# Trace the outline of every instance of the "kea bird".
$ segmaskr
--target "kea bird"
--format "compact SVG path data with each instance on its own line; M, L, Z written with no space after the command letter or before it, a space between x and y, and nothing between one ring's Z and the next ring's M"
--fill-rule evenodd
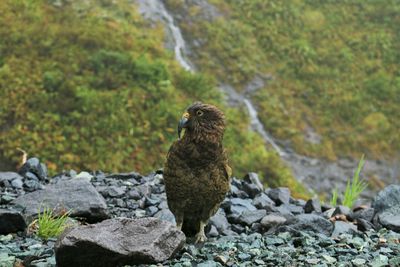
M225 125L224 114L216 107L212 105L196 102L188 108L181 118L178 127L178 135L179 139L172 144L168 152L166 162L164 168L164 179L167 197L168 205L176 220L177 227L196 243L205 241L206 237L204 232L204 228L207 224L210 217L215 214L229 189L230 185L231 168L228 165L227 157L222 144ZM183 129L186 129L182 138L181 133Z

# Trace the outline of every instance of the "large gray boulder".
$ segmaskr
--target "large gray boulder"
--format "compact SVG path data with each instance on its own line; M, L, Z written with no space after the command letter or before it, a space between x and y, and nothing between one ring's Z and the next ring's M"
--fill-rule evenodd
M0 209L0 233L1 235L18 232L19 231L24 231L26 227L26 223L23 217L18 211L6 209Z
M91 183L83 179L74 179L66 181L61 181L56 184L48 185L44 190L40 190L20 196L12 202L16 206L23 209L22 210L28 221L30 221L37 217L39 210L43 211L44 208L64 210L70 211L70 217L83 217L89 222L97 222L109 218L106 202L103 197L99 194Z
M375 212L374 223L378 226L382 226L395 231L400 232L400 185L394 185L394 184L386 187L378 193L373 202L374 214Z
M386 187L378 193L373 202L372 206L375 210L375 213L379 213L387 209L397 205L400 205L400 185L395 185L393 184Z
M136 219L120 218L106 220L97 224L84 226L72 229L62 234L55 245L55 249L57 266L62 267L89 267L93 266L100 267L115 267L119 266L162 262L170 258L184 246L186 236L171 223L154 218L140 218Z

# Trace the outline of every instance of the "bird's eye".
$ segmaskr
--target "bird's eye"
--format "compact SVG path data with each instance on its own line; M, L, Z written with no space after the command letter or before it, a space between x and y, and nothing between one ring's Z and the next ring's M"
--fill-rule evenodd
M199 116L202 116L204 114L202 110L199 110L195 113Z

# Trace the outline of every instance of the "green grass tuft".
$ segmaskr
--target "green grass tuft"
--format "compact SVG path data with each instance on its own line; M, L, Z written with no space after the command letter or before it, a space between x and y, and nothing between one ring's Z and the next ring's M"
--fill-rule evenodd
M51 209L49 208L44 208L43 212L39 214L37 221L38 229L37 235L41 238L45 240L46 240L52 237L57 237L64 231L67 226L67 222L68 216L70 212L67 212L60 216L55 215Z
M353 176L352 181L348 180L345 192L343 201L343 205L348 207L351 208L362 192L366 189L368 185L365 181L361 180L359 176L362 169L365 163L364 156L365 155L363 155L360 160L356 171Z
M337 205L338 194L338 190L336 187L333 191L332 189L332 197L330 201L330 205L334 207L338 206Z

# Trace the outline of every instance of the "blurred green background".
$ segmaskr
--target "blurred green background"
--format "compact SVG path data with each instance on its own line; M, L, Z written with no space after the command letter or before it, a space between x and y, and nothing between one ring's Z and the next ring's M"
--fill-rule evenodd
M200 43L200 48L191 50L192 60L199 71L194 74L185 71L176 62L173 52L165 48L165 32L162 23L155 24L142 18L135 3L126 0L114 1L101 0L79 1L21 0L1 0L0 6L0 169L13 171L21 160L20 148L44 161L52 173L71 168L78 170L129 171L134 170L146 173L162 167L168 147L177 138L176 125L181 114L190 103L197 100L216 104L225 112L228 122L225 143L235 175L240 177L249 171L255 171L262 175L266 183L273 186L289 186L300 196L305 190L292 176L290 171L273 150L266 148L261 137L249 129L249 119L244 107L228 107L217 87L218 82L230 84L240 91L257 75L271 75L273 79L250 97L257 107L261 121L274 137L289 142L291 147L300 154L331 160L344 156L357 157L364 153L371 159L389 159L397 155L400 148L400 1L263 1L208 0L218 11L214 18L205 20L197 6L186 6L183 0L166 1L167 7L175 13L181 12L183 19L177 21L186 39ZM313 143L303 141L310 126L321 138L321 142Z

